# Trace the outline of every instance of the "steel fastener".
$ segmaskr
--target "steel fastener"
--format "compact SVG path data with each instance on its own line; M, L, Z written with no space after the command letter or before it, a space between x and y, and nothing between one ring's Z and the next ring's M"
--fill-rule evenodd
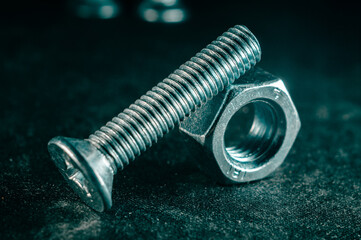
M47 145L52 158L62 174L82 200L95 210L102 211L111 207L112 203L111 197L113 178L118 168L122 169L160 138L176 126L192 112L203 105L253 67L261 59L261 51L260 46L256 38L245 26L237 25L227 31L185 63L126 109L93 134L89 138L84 140L62 137L53 138Z
M247 182L261 179L269 175L284 161L296 138L301 125L297 111L285 86L281 79L259 68L254 68L232 84L226 89L193 113L181 123L180 130L187 138L189 149L203 171L215 180L225 183L232 183Z

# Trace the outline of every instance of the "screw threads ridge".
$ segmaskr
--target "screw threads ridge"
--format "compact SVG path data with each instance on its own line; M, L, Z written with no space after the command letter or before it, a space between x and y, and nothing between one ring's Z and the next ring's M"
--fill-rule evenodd
M181 66L166 78L137 100L122 112L93 134L89 136L89 141L109 158L112 167L115 174L118 168L122 169L160 138L171 130L193 111L205 103L224 89L260 61L261 55L260 46L255 36L245 26L237 25L220 36L214 41Z

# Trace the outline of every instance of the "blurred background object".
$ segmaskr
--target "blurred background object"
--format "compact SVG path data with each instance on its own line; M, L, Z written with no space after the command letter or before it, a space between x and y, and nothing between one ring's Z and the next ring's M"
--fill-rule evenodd
M68 0L68 2L69 10L75 15L82 18L91 18L108 19L116 17L121 13L122 9L121 5L118 1L112 0Z
M172 23L180 23L186 21L188 17L188 12L182 2L182 0L143 0L140 4L138 8L138 13L141 18L145 21L149 22Z

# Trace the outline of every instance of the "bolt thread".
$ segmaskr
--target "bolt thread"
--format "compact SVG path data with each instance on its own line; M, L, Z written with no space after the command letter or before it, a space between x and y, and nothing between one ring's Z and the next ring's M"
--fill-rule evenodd
M237 25L224 33L167 77L114 118L89 137L89 141L108 157L115 172L117 168L122 169L160 138L171 130L193 111L205 103L224 89L260 61L261 55L260 45L255 37L245 26Z

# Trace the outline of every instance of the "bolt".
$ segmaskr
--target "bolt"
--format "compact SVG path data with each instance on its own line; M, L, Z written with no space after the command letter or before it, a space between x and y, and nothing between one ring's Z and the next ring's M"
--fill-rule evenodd
M261 55L260 45L254 35L245 26L237 25L223 34L184 64L118 115L85 140L62 137L54 137L48 144L50 155L64 177L84 202L97 211L103 211L111 207L112 203L111 195L113 178L118 168L122 169L165 134L175 127L186 117L243 75L260 61Z

